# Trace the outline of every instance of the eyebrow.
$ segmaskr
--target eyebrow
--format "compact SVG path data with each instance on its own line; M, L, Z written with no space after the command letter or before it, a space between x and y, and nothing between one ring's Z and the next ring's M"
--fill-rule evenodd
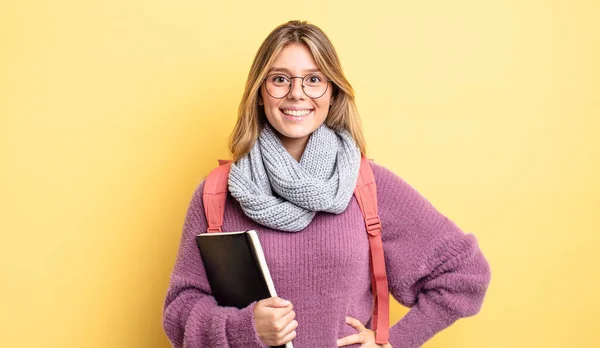
M270 69L269 72L278 71L284 71L291 74L291 72L289 69L280 67L274 67ZM312 68L310 69L306 69L303 71L308 72L318 72L322 71L318 68Z

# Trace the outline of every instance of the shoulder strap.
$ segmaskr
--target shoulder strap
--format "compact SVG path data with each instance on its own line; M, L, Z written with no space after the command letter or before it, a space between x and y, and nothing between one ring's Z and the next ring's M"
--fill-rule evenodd
M219 166L210 172L205 181L203 191L203 203L208 226L208 233L221 232L226 199L228 191L228 178L231 165L231 161L219 160Z
M371 167L367 158L363 157L361 161L359 176L354 193L363 215L369 239L371 260L372 289L374 297L374 307L372 325L373 330L376 331L376 344L386 344L389 339L389 296L381 234L381 223L378 214L375 178Z

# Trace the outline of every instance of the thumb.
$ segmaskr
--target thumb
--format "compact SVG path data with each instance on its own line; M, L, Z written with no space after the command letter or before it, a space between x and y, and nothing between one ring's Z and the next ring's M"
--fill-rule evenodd
M269 307L282 308L286 307L290 305L290 301L282 299L279 297L272 297L264 300L264 305Z

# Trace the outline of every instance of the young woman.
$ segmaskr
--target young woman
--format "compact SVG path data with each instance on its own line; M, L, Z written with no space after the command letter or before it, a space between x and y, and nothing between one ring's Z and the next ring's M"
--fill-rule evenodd
M465 233L401 178L379 164L371 163L376 182L383 245L389 290L395 299L411 309L400 321L391 327L388 343L377 345L371 323L373 309L368 240L364 220L353 192L357 182L361 156L365 155L365 143L351 85L344 76L338 56L328 37L317 26L298 21L291 21L274 29L261 45L251 68L230 143L233 159L228 185L230 194L225 207L223 231L257 230L279 297L258 301L242 309L218 306L211 292L195 241L195 235L208 231L202 200L203 182L196 190L188 209L179 251L164 306L164 328L174 347L261 347L281 345L293 340L295 348L314 347L418 347L459 318L474 315L480 310L490 279L490 268L473 235Z

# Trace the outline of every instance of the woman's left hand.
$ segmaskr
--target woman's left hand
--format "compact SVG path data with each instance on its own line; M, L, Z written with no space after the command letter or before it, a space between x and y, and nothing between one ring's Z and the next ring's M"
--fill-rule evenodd
M345 346L353 344L361 344L360 348L393 348L391 344L387 343L383 345L375 344L375 332L364 327L360 321L354 318L350 317L346 317L346 323L350 325L356 329L358 333L337 340L338 347Z

